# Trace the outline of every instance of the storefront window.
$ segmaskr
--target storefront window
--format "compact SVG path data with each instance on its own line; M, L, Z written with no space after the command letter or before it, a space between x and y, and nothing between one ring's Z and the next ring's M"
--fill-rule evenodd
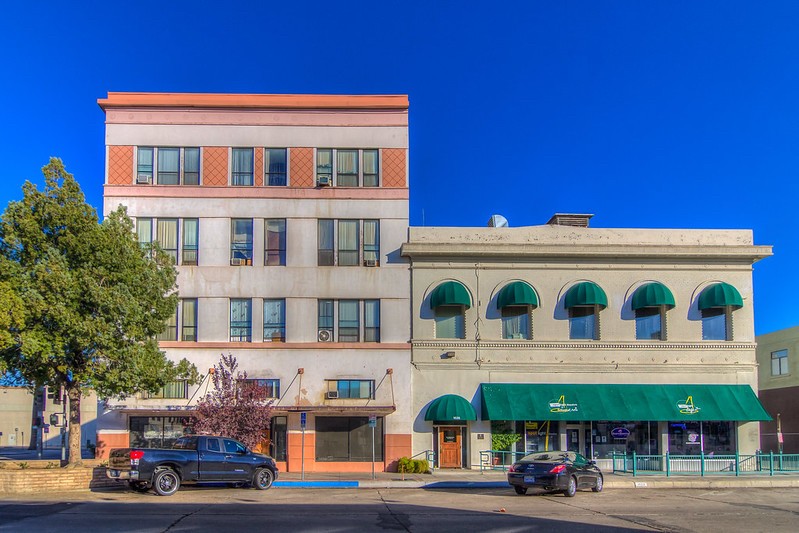
M594 423L591 431L593 454L594 458L611 458L613 453L627 454L652 455L658 454L658 431L656 422L620 422L613 421Z
M735 427L733 422L671 422L669 426L669 453L675 455L699 455L702 451L706 454L730 454L735 453L736 446L735 439Z
M735 453L736 446L735 437L735 429L734 422L702 422L703 446L703 450L706 454L710 453L723 454L731 454Z
M524 421L524 437L525 453L531 453L555 450L559 448L559 437L558 433L559 423L556 421Z
M142 448L170 448L176 440L189 432L188 426L190 419L187 417L130 417L129 421L130 433L130 446Z
M316 427L316 461L364 462L372 460L372 436L374 433L374 445L375 461L383 461L383 417L377 417L374 431L369 426L367 417L317 417L315 421Z

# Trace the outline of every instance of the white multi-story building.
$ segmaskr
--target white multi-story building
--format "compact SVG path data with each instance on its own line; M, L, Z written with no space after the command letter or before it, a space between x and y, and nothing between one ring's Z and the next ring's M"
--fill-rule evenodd
M401 254L412 262L412 405L414 454L433 449L439 467L476 467L489 456L479 452L496 448L492 435L510 435L501 447L519 453L547 450L571 450L605 461L615 452L658 455L750 453L759 448L759 421L769 419L756 397L758 372L755 350L752 264L771 254L771 247L754 245L752 231L588 228L589 215L556 215L546 225L529 227L412 227Z
M250 379L260 380L274 398L274 417L268 441L282 471L368 471L373 467L370 417L374 416L377 470L382 470L411 450L409 268L399 252L408 230L408 96L367 96L110 93L98 102L106 114L106 175L104 191L104 214L123 204L134 221L140 242L156 241L176 259L180 304L159 343L170 359L188 358L205 374L226 353L234 354ZM173 382L158 394L109 403L98 419L98 454L120 446L161 446L183 433L186 412L207 389L208 379L197 388Z

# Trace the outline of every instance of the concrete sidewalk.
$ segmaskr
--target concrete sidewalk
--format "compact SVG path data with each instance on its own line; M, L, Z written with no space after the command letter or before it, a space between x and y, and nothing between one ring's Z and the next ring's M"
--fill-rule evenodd
M281 472L275 486L281 488L388 488L465 489L508 488L507 473L500 470L492 471L452 470L437 470L430 474L407 474L403 477L400 473L376 472L373 480L371 473L306 473L303 481L301 474L296 472ZM739 476L729 475L703 476L691 476L639 475L604 473L604 487L609 489L713 489L754 487L765 488L799 488L799 473L774 475L748 474Z

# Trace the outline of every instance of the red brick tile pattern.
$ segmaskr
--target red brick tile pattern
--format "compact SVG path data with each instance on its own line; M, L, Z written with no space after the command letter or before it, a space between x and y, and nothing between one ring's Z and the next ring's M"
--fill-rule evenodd
M290 170L289 185L292 187L314 187L314 171L313 148L290 148Z
M108 184L115 185L129 185L134 183L133 152L133 146L109 146L108 157Z
M254 185L257 187L263 186L264 182L264 147L254 147L254 165L253 169L254 175Z
M207 186L228 186L228 147L205 147L203 150L203 166L202 185Z
M387 149L382 149L382 186L388 188L403 188L407 187L406 179L407 169L406 149Z

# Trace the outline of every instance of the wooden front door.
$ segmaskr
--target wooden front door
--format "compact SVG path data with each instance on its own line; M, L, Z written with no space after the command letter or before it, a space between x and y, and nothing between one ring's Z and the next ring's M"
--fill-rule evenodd
M439 427L439 452L440 456L439 465L440 468L462 468L461 460L462 454L461 431L461 427Z

